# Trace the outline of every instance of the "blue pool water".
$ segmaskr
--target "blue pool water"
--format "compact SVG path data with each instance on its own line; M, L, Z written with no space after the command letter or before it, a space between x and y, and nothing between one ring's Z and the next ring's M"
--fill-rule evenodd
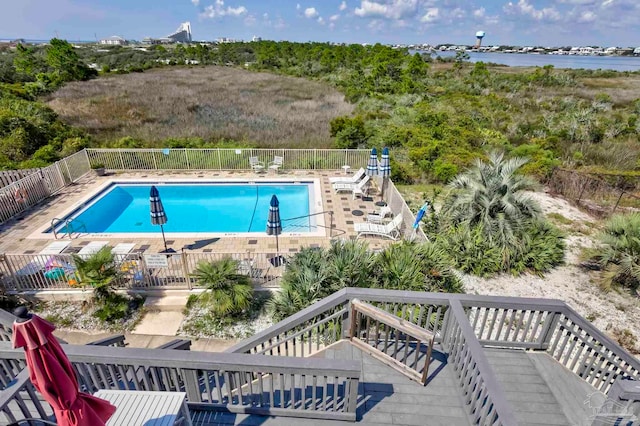
M271 197L274 193L279 198L281 219L310 215L309 184L282 184L278 183L252 184L209 183L207 184L156 184L168 219L164 227L165 232L188 233L223 233L266 232L266 225ZM160 231L159 226L151 224L149 196L151 184L125 184L117 183L107 188L95 197L84 207L70 215L71 227L74 231L92 233L156 233ZM301 226L301 221L296 219L294 232L310 232L310 227ZM287 221L283 221L283 231L287 231Z

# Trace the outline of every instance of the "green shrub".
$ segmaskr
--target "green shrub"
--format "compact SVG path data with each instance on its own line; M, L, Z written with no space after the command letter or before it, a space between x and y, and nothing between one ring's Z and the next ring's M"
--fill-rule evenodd
M586 251L586 256L591 266L595 265L601 269L601 287L608 290L615 284L637 290L640 286L640 213L631 213L626 215L615 215L607 221L602 232L598 236L601 246Z
M453 260L455 267L461 271L482 277L490 276L502 271L502 252L493 241L486 238L482 227L476 226L471 228L467 225L458 225L448 229L440 234L436 240L438 244Z
M444 183L448 183L452 179L458 174L458 167L454 164L449 163L440 159L438 159L433 162L433 170L432 172L437 181Z

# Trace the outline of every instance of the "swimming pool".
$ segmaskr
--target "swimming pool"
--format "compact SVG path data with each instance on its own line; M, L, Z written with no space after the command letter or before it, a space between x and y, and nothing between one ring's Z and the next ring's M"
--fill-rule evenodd
M68 225L75 232L86 234L133 234L157 235L160 227L151 224L149 201L150 185L155 185L158 189L168 220L164 227L165 232L179 237L188 234L265 234L270 199L274 193L280 201L280 215L283 221L283 232L306 234L317 231L317 219L309 215L317 212L316 193L313 182L232 182L226 181L208 182L112 182L87 199L56 221L56 233L65 233ZM51 226L43 232L53 234Z

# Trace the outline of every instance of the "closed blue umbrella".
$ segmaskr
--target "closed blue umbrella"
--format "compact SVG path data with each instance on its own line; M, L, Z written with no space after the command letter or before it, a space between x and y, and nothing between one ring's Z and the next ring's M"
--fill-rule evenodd
M151 223L154 225L160 225L164 244L165 248L165 251L168 251L165 237L163 227L164 224L167 223L167 217L158 191L155 186L151 186L150 193L150 207Z
M429 206L429 202L425 202L424 204L417 213L416 218L413 225L414 230L417 230L422 219L428 210Z
M366 174L370 176L376 176L378 173L378 161L377 152L376 148L372 148L366 170Z
M390 164L389 151L387 147L384 147L382 153L381 162L380 160L379 172L382 177L381 200L383 200L384 193L386 181L390 175L391 169Z
M267 224L267 235L275 235L276 239L276 246L277 252L279 252L278 235L282 234L282 226L280 217L279 206L279 202L277 196L274 194L271 199Z

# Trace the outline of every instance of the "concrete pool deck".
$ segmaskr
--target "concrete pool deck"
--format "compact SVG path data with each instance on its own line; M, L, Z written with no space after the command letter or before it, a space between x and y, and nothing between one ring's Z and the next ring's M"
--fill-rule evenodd
M240 172L196 171L159 171L114 173L101 177L87 175L75 184L64 188L60 192L17 217L0 226L0 253L15 254L36 254L53 241L52 237L33 238L33 235L37 230L50 225L52 219L58 217L109 181L115 179L142 179L153 178L182 179L267 179L271 178L316 179L320 180L323 211L333 211L334 228L332 234L333 239L349 239L355 237L354 223L366 221L366 214L377 210L375 203L377 199L375 189L367 201L360 199L353 200L350 193L336 193L333 189L328 177L341 175L341 171L311 171L295 170L281 173L277 175L264 173L260 174L244 171ZM169 246L179 252L183 249L195 252L230 253L275 253L276 249L275 237L267 236L265 231L264 236L247 236L221 237L216 241L208 241L206 237L201 240L190 238L168 238L167 242ZM134 251L148 253L157 253L164 249L159 229L156 237L140 238L128 236L118 237L74 236L70 247L81 247L92 241L108 241L111 246L120 243L135 243ZM279 236L280 254L295 253L302 247L328 247L331 240L328 228L325 236ZM372 250L380 249L389 244L389 240L378 238L365 238ZM325 215L327 227L329 226L329 215ZM268 212L264 212L265 229Z

